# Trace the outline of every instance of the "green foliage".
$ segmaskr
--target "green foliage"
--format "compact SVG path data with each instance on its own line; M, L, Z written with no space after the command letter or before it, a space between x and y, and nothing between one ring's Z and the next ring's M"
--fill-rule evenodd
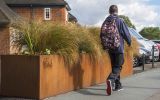
M104 52L104 50L102 49L100 37L100 28L96 27L88 27L90 28L85 27L81 27L74 24L69 24L65 25L54 23L56 24L51 23L37 22L28 23L28 22L22 22L18 24L13 26L16 30L16 40L14 41L21 50L24 45L26 46L26 49L21 52L21 54L36 55L50 55L55 54L60 55L64 57L66 62L70 65L75 63L78 61L79 57L80 54L85 53L89 54L90 55L95 59L99 59L102 55ZM136 48L137 46L137 44L133 44L133 46L131 47ZM130 48L126 48L126 52L129 52L127 51L131 49ZM131 50L134 52L137 52L135 51Z
M140 34L142 34L145 38L152 39L160 39L160 27L147 27L143 28L140 32Z
M88 34L82 35L80 36L84 36L87 38L84 40L80 42L82 43L80 47L87 48L85 49L80 48L82 49L79 51L89 50L90 51L90 55L91 53L93 57L94 55L94 58L99 59L102 55L103 52L100 39L100 28L93 27L91 28L86 28L86 30ZM87 53L89 53L88 51ZM92 50L93 49L95 50Z
M123 19L124 21L128 26L128 27L136 29L135 25L133 24L129 18L129 17L123 15L119 15L119 17Z
M57 54L63 56L68 63L71 64L72 64L78 61L79 57L79 54L83 53L87 53L95 57L95 58L99 58L101 55L101 45L94 39L94 35L90 32L88 28L82 27L72 24L65 25L54 23L56 24L50 23L34 22L30 23L24 22L13 26L17 31L16 32L16 41L14 41L17 45L20 49L21 48L25 45L27 46L27 50L23 51L22 52L22 53L34 55L40 54L44 55L53 54Z

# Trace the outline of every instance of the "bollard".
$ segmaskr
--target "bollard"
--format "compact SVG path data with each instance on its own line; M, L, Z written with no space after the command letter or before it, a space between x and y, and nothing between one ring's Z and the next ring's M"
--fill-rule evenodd
M154 44L152 47L152 68L154 68Z
M142 70L144 71L145 59L145 54L143 54L142 57Z

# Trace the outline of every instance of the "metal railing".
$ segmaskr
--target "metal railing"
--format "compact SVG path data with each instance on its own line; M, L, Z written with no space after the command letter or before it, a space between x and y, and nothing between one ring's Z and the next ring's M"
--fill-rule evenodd
M144 71L145 59L145 54L143 54L142 57L142 70Z
M154 68L154 60L155 62L154 55L154 49L155 49L153 45L152 48L152 68Z
M152 68L155 68L154 62L155 63L154 50L155 48L153 44L152 49L152 54L151 52L152 60ZM145 59L145 54L143 54L142 57L142 69L144 72L145 68L145 62L146 64Z

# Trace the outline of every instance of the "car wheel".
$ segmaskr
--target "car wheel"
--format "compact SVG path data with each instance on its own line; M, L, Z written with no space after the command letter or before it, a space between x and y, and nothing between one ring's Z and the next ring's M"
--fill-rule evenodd
M139 61L137 57L133 57L133 67L137 67L139 65Z
M156 63L159 59L159 57L154 57L154 60Z
M153 60L156 62L159 60L156 58Z

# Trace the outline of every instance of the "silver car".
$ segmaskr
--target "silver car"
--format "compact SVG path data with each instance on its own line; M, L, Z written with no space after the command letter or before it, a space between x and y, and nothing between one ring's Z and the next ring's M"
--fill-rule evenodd
M148 63L146 64L150 63L151 59L150 60L151 52L147 50L144 48L140 47L139 50L139 55L133 57L133 67L136 67L143 64L143 56L144 54L145 63Z
M140 45L140 47L144 48L151 52L152 53L153 48L152 47L154 46L154 61L158 61L159 59L159 50L157 45L153 42L152 41L145 38L140 35L135 29L131 28L129 28L130 34L137 39L137 41ZM152 56L152 55L151 53L150 59L153 59Z

